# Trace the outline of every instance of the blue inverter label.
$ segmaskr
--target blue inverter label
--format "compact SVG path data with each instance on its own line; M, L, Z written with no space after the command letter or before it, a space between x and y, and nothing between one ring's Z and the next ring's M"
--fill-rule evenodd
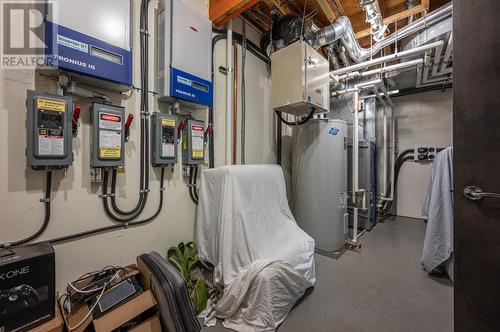
M202 79L188 73L182 71L175 68L171 68L171 73L170 96L176 98L197 104L204 105L210 107L213 105L213 86L212 82Z
M45 42L47 46L46 51L47 63L57 68L129 86L132 85L132 58L131 51L127 50L121 48L57 24L47 21L45 23Z

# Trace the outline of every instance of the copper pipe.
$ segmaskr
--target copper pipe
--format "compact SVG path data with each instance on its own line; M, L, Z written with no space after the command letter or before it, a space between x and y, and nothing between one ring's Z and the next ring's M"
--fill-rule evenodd
M238 46L235 42L233 45L234 55L234 62L233 66L234 70L233 81L233 106L232 127L232 163L233 165L237 163L237 130L238 98Z

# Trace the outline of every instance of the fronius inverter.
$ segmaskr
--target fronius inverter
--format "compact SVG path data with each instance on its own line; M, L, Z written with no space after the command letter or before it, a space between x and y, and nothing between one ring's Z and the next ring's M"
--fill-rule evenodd
M177 119L175 115L162 114L157 112L152 114L152 136L151 140L152 148L151 146L152 162L153 166L158 167L169 165L177 163Z
M200 120L189 119L183 131L182 138L182 150L183 164L191 165L195 165L202 164L204 160L204 122Z
M160 101L165 101L169 102L178 101L189 107L198 108L211 107L213 103L213 87L211 77L212 45L212 24L210 20L181 0L160 0L158 10L158 28L157 55L158 61L157 86Z
M91 141L91 156L90 165L92 168L107 167L118 167L124 165L124 156L125 134L124 130L125 116L124 108L105 104L93 103L91 110L91 122L92 126Z
M45 52L48 64L55 68L82 75L81 80L86 83L116 90L125 90L132 85L131 20L131 0L108 0L104 1L96 0L65 0L63 1L48 1L45 25Z
M71 98L57 95L54 95L28 90L27 95L27 146L26 150L27 162L28 167L35 169L54 168L64 168L69 166L73 163L72 140L72 128L73 102Z

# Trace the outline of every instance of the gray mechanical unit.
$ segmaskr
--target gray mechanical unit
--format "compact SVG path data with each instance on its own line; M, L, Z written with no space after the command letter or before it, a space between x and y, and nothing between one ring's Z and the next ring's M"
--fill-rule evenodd
M28 90L27 95L27 145L26 149L27 163L28 167L35 169L54 168L65 168L71 165L73 161L72 142L72 128L73 102L70 97L54 95Z
M375 142L368 140L359 140L359 156L358 160L359 166L359 173L358 181L359 188L365 189L366 209L359 209L358 228L361 229L371 230L377 222L377 211L376 207L377 195L376 196L377 191L376 146ZM348 189L349 193L352 193L352 164L353 160L352 144L352 140L349 140L348 145ZM350 207L349 214L349 223L351 227L353 223L352 207Z
M182 159L183 164L191 165L195 165L202 164L204 160L204 122L200 120L188 119L186 126L183 131L182 136Z
M97 103L93 103L91 109L91 121L92 125L91 142L91 156L90 165L92 168L111 167L118 167L124 165L124 156L125 134L124 130L125 116L125 112L123 107L109 105Z
M151 151L151 157L153 166L158 167L175 164L177 163L177 119L175 115L162 114L157 112L152 114L152 136L151 140L152 144Z

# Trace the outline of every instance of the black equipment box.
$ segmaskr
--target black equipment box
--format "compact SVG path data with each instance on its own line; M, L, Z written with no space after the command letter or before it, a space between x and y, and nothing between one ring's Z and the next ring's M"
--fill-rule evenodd
M38 244L6 249L0 249L0 332L17 331L26 331L52 319L55 315L55 257L54 248L47 242Z

